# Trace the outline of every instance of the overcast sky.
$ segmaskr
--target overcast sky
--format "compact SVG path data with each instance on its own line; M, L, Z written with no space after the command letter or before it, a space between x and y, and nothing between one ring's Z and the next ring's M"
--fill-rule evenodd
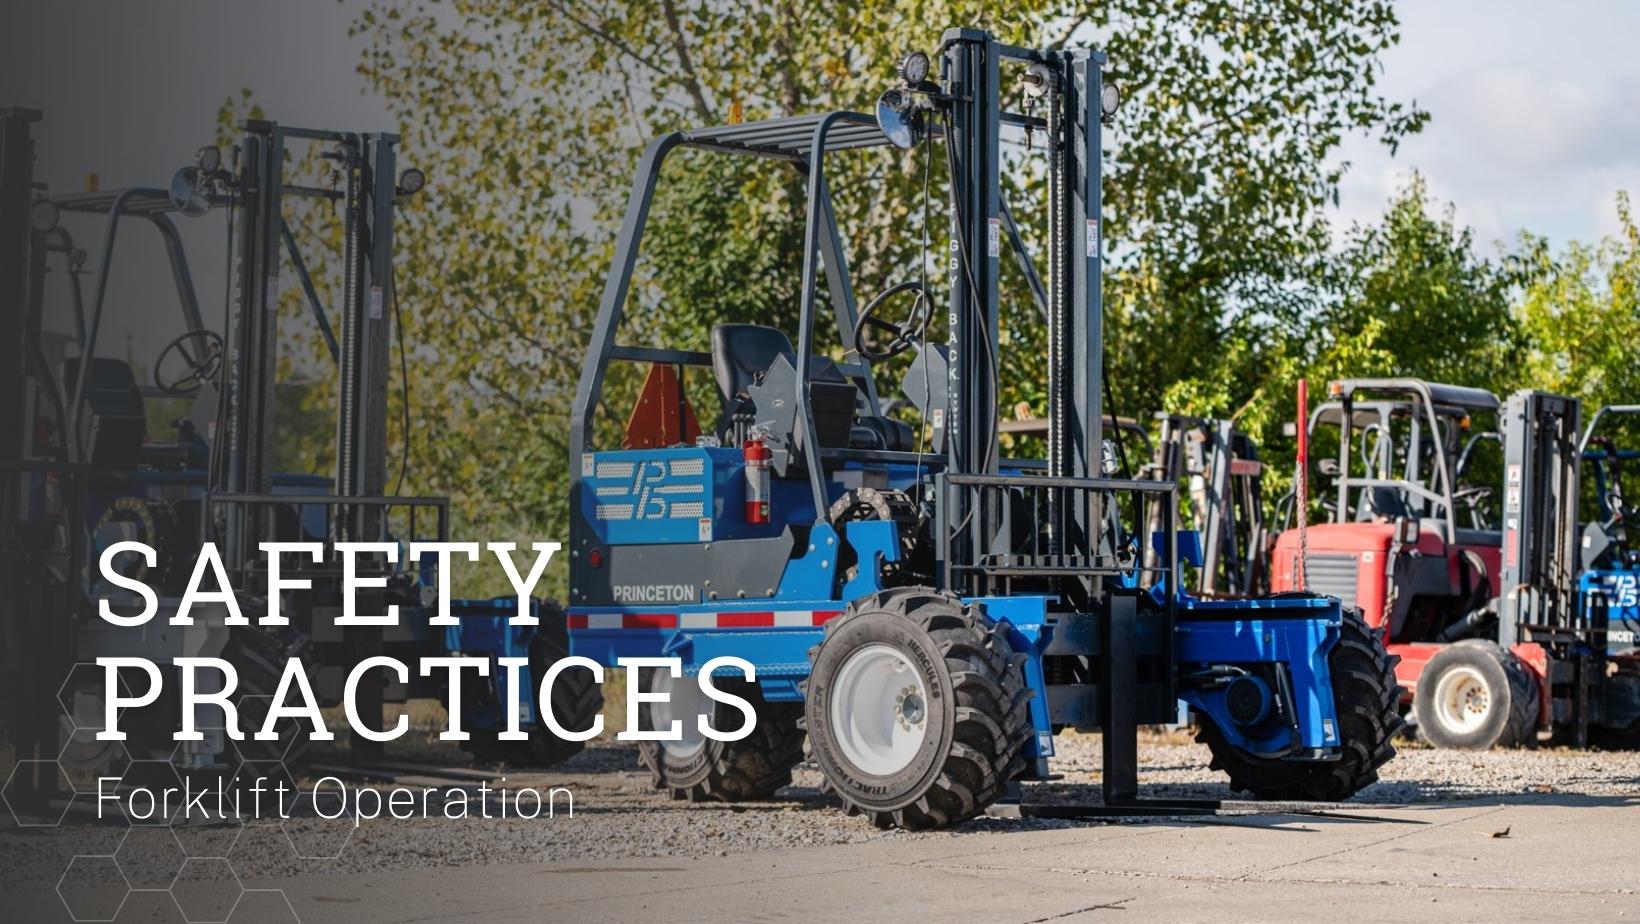
M1425 173L1436 196L1455 203L1460 221L1473 225L1482 241L1506 240L1525 228L1560 240L1594 238L1615 228L1614 193L1640 186L1640 60L1632 51L1640 26L1640 3L1605 0L1553 3L1524 0L1428 0L1401 3L1402 43L1384 56L1383 92L1397 99L1415 100L1434 115L1424 132L1408 141L1394 158L1374 142L1352 138L1340 155L1355 164L1341 191L1340 224L1373 220L1414 167ZM362 92L357 43L345 34L357 4L322 0L221 4L167 0L88 2L0 2L0 103L45 109L46 121L37 128L40 178L59 190L78 190L87 171L97 171L103 187L161 183L212 135L212 119L223 98L249 86L271 118L295 124L366 131L389 128L382 105ZM143 268L161 265L160 250L143 228L126 237L111 276L111 315L125 304L168 298ZM219 220L186 227L202 301L220 308L222 248ZM144 329L115 329L103 346L121 354L127 332L149 353L181 328L167 317ZM97 228L75 229L83 245L95 240Z
M1341 192L1343 220L1373 220L1415 167L1427 177L1435 195L1455 204L1459 220L1474 227L1480 240L1512 239L1522 228L1560 240L1593 238L1616 229L1615 191L1640 192L1640 58L1633 53L1640 30L1640 3L1606 0L1551 2L1524 0L1424 0L1396 4L1402 21L1402 42L1383 57L1382 90L1393 98L1415 100L1433 116L1425 130L1402 145L1393 160L1381 146L1358 139L1347 144L1342 156L1355 165Z

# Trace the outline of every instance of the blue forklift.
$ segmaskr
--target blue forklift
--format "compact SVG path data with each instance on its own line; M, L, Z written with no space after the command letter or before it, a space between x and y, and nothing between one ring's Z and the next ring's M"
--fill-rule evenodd
M910 53L872 114L838 111L673 132L653 140L641 158L574 401L571 422L570 596L565 610L570 652L613 667L621 658L678 657L683 671L646 670L640 690L669 698L639 707L647 729L684 719L682 740L639 743L655 786L685 800L763 799L790 781L806 735L828 791L881 827L942 828L976 816L1022 781L1049 779L1057 731L1102 731L1102 806L1023 806L1027 814L1121 814L1212 812L1216 802L1141 798L1137 776L1138 726L1174 722L1181 699L1195 712L1203 740L1234 789L1272 800L1344 800L1374 781L1400 727L1393 659L1355 611L1317 594L1205 600L1187 594L1180 566L1202 560L1199 538L1177 529L1177 484L1132 478L1106 433L1102 327L1101 130L1118 106L1099 52L1013 47L980 30L950 29L934 55ZM722 323L711 332L710 352L617 342L662 164L679 149L786 162L807 183L799 330ZM947 312L934 315L934 288L923 278L891 285L859 309L829 187L828 158L862 149L938 145L950 175ZM999 439L999 269L1005 247L1019 263L1048 325L1047 458L1002 458ZM1042 272L1003 193L1001 143L1008 132L1030 132L1045 180ZM731 671L712 678L755 706L755 733L732 743L701 735L696 715L725 730L741 725L737 712L703 695L696 680L703 664L725 655L753 664L755 681ZM602 420L615 361L650 367L641 395L618 446ZM715 425L700 427L684 383L690 368L710 368L721 405ZM911 353L900 391L915 411L909 422L888 416L874 371ZM841 352L829 356L816 345L823 282ZM586 728L595 697L581 713L556 716L565 728ZM1160 504L1162 529L1141 536L1148 504Z

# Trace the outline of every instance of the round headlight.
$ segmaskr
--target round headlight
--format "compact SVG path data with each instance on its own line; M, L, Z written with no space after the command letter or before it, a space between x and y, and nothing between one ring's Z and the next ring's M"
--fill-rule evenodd
M207 174L214 173L221 165L221 153L219 149L213 146L205 146L196 150L195 161L200 170Z
M409 168L400 173L397 190L400 195L413 195L425 187L425 175L422 170L415 168Z
M900 63L899 68L900 75L908 86L917 86L927 79L931 69L930 57L926 53L919 51L914 51L907 54Z
M31 228L35 231L41 233L50 232L58 226L60 219L60 209L52 200L42 198L34 201L31 205L29 211L29 219Z
M1111 118L1117 110L1120 104L1120 92L1116 85L1107 83L1102 86L1100 99L1101 113L1105 119Z

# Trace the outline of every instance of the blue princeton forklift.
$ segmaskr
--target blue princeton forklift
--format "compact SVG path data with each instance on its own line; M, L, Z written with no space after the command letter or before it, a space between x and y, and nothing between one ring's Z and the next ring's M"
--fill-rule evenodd
M657 668L640 675L641 690L669 697L639 707L647 729L683 720L682 740L640 742L656 787L684 800L762 799L790 781L806 735L828 791L881 827L942 828L978 815L1020 781L1049 779L1057 731L1102 731L1102 805L1023 808L1038 815L1212 812L1217 802L1141 798L1137 775L1137 727L1175 721L1181 699L1197 714L1201 737L1235 789L1266 799L1343 800L1375 780L1400 726L1393 660L1357 613L1331 598L1301 593L1254 599L1198 599L1185 592L1181 564L1201 562L1200 539L1177 529L1176 484L1130 477L1104 430L1101 281L1101 128L1118 106L1098 52L1013 47L980 30L950 29L934 55L908 54L873 115L842 111L673 132L649 144L637 173L573 406L571 429L570 597L565 610L570 652L611 666L624 657L679 657L681 677ZM788 163L803 174L807 187L799 330L724 323L713 328L709 352L616 342L663 161L682 148ZM861 149L938 145L950 174L947 313L933 317L934 290L922 279L891 285L859 309L829 187L827 159ZM999 270L1005 247L1019 263L1049 330L1047 459L1003 458L999 440ZM1002 191L1004 133L1030 132L1046 175L1042 272ZM752 663L756 680L728 674L713 679L754 704L754 734L730 743L702 736L694 717L737 729L739 713L703 695L695 679L705 662L727 654ZM650 366L620 446L598 442L611 362ZM690 367L710 368L722 408L714 426L700 427L683 383ZM909 352L901 390L916 424L892 418L873 372ZM822 277L841 353L825 356L816 344ZM557 714L564 727L584 729L590 714ZM1154 504L1164 527L1139 534ZM1029 102L1011 112L1003 97Z

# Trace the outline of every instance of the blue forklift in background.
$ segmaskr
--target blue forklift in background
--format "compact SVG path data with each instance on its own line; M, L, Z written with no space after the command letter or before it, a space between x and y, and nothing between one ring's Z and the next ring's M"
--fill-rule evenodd
M1101 130L1118 106L1098 52L1018 48L972 28L945 32L936 55L908 54L874 115L839 111L674 132L655 139L642 155L573 406L571 425L570 597L565 608L570 653L612 666L625 657L679 657L683 671L646 670L640 689L669 699L640 705L644 727L664 729L682 718L682 740L639 742L656 787L692 801L765 798L790 781L806 735L827 789L881 827L941 828L978 815L1020 781L1046 779L1060 729L1102 731L1102 806L1023 806L1028 815L1212 812L1216 801L1141 798L1138 782L1137 727L1174 721L1180 699L1197 714L1203 739L1235 789L1273 800L1344 800L1374 781L1400 727L1393 660L1356 611L1312 593L1207 601L1186 593L1180 564L1202 561L1197 535L1177 530L1177 483L1133 478L1106 437L1101 290ZM799 330L722 323L706 351L617 343L662 163L680 149L790 163L807 183ZM923 279L898 283L858 308L826 172L829 157L857 149L940 145L951 180L945 318L933 316L934 293ZM999 450L1000 259L1010 248L1048 320L1047 459L1003 458ZM1031 131L1046 174L1041 274L1002 191L1004 132ZM752 702L759 720L751 737L725 742L699 734L695 716L734 729L740 717L699 690L701 665L726 654L752 663L755 681L726 672L713 681ZM616 361L651 366L640 403L619 446L599 437L609 368ZM912 353L900 390L916 412L914 426L886 415L873 366ZM710 368L722 406L716 425L702 432L683 388L688 368ZM817 347L822 274L841 355ZM587 728L591 708L556 717L567 728ZM1160 505L1160 529L1143 536L1146 504ZM900 321L885 316L896 298L908 304ZM1027 112L1004 107L1016 90Z

